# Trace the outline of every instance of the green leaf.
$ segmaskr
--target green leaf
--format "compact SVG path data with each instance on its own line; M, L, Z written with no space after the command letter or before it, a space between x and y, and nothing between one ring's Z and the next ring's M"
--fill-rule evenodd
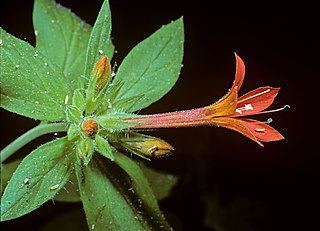
M147 179L143 173L140 167L131 159L125 155L119 153L116 157L115 162L130 176L132 181L133 187L135 191L142 201L152 208L157 214L155 214L155 218L162 219L163 219L162 223L163 222L165 221L159 209L157 201L154 192L153 192Z
M163 27L158 30L148 38L143 41L133 48L125 58L121 64L115 77L114 82L116 84L122 81L123 85L113 104L118 101L127 98L144 95L137 103L127 111L131 112L139 110L146 107L155 102L165 95L173 86L179 77L183 55L184 31L182 18L181 18Z
M144 205L149 209L148 213L144 214L137 213L137 215L142 217L139 219L148 219L148 217L152 217L152 227L156 229L167 230L172 230L168 223L166 221L163 215L160 210L157 202L156 197L147 179L143 173L140 167L131 159L125 155L118 153L119 154L114 156L116 157L115 162L129 175L132 186L131 190L140 198L138 200L141 206Z
M80 202L80 196L79 189L75 172L72 172L68 180L62 189L55 195L54 199L55 201L68 202Z
M152 188L157 199L157 200L161 200L166 198L169 196L172 189L176 184L178 181L178 176L177 176L163 172L157 170L146 166L147 165L141 164L140 167L144 174L147 178L150 183L151 187Z
M18 160L15 160L6 164L1 164L0 174L1 178L1 184L0 197L2 197L2 193L7 184L11 178L14 172L15 171L22 160L20 159L16 159Z
M121 111L127 111L131 112L134 106L138 103L140 102L138 101L144 97L144 95L138 95L128 98L121 99L117 101L113 104L113 108L117 109Z
M84 78L82 79L83 83L82 87L87 85L88 80L90 77L95 64L101 57L103 55L107 56L110 61L113 55L114 49L110 36L111 30L111 13L108 0L105 0L101 8L91 33L87 50L86 59L85 65Z
M64 107L66 96L71 96L69 85L65 77L56 65L52 63L43 55L26 42L12 36L0 28L0 37L2 40L2 45L0 46L1 58L0 67L1 103L1 107L9 111L28 117L40 120L59 121L65 119Z
M202 195L201 198L202 202L206 207L203 220L203 224L211 230L221 231L240 230L250 231L263 230L263 224L268 221L266 219L268 205L266 201L265 202L241 196L237 196L233 197L226 201L221 199L220 195L218 191L211 191ZM258 223L255 221L260 221Z
M141 199L137 193L136 189L132 186L131 179L119 166L105 158L100 156L94 156L87 167L82 166L78 163L76 166L76 170L78 179L81 198L86 215L89 229L104 230L161 230L169 230L170 228L158 211L154 211L156 202L148 204L145 200ZM152 197L152 195L147 195L148 191L147 190L146 195ZM163 219L158 219L160 217Z
M49 200L64 186L72 170L72 163L74 159L73 148L67 141L66 137L52 141L41 146L29 154L21 163L13 175L9 183L4 192L1 202L1 221L13 219L24 215L36 209Z
M36 48L60 66L72 87L74 89L79 87L80 76L83 74L86 56L86 51L91 31L91 26L87 24L68 9L58 4L51 0L36 0L34 5L33 20L36 38Z

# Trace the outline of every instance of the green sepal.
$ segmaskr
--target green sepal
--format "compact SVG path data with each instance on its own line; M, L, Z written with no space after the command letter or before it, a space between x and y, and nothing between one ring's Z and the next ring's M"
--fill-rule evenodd
M85 115L90 115L94 113L98 113L96 111L99 106L102 105L103 105L103 101L105 97L106 96L105 91L108 87L106 84L98 93L96 90L96 88L98 77L99 76L95 75L91 78L90 78L88 87L86 93L86 107Z
M79 136L81 133L78 127L79 126L77 126L74 124L70 124L70 125L67 132L67 136L68 140L72 140Z
M127 113L114 111L112 112L108 112L110 113L100 116L96 117L96 119L100 126L105 130L107 130L112 133L113 132L120 131L133 127L137 125L137 123L129 122L125 121L125 119L136 118L141 117L138 115Z
M82 115L82 111L77 107L72 105L66 107L66 113L67 121L74 123L79 123L79 119L80 120Z
M80 89L76 89L73 94L72 103L74 106L78 108L82 111L84 109L85 105L85 98L82 90Z
M101 102L98 106L97 110L96 111L97 114L106 114L110 112L111 111L122 111L120 112L130 111L130 109L144 96L135 96L128 98L122 99L118 101L117 101L113 104L111 99L109 98L107 93L105 94L104 95L104 99L101 99L100 102Z
M90 115L94 112L96 108L95 97L96 93L95 88L96 90L96 85L98 77L97 75L92 75L94 76L90 77L89 83L88 87L86 91L86 97L85 101L86 101L85 111L85 115Z
M115 84L112 82L111 82L105 92L102 94L101 95L100 103L97 108L96 113L101 115L104 114L113 109L113 103L122 86L123 86L123 83L118 82L120 83Z
M95 144L96 144L95 148L99 153L112 161L114 161L114 157L115 158L113 154L114 151L110 145L107 140L98 135L96 135L95 138Z
M83 162L86 167L89 163L91 159L94 152L94 143L92 139L90 138L82 138L79 143L78 146L79 155Z

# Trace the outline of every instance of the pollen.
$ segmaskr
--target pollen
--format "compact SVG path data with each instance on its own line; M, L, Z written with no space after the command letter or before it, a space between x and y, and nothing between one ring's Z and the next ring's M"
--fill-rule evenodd
M91 137L96 135L98 131L98 124L95 120L91 119L87 119L82 123L81 128L83 135L87 137Z

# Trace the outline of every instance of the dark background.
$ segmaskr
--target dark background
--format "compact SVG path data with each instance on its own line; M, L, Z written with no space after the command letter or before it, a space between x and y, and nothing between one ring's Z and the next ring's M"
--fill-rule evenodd
M202 0L192 1L174 0L150 1L146 0L124 1L110 0L113 23L112 35L118 52L113 60L119 64L132 47L163 25L183 15L185 24L185 39L184 66L179 80L171 92L162 99L140 113L152 113L186 109L207 105L221 98L231 86L235 68L234 51L246 62L246 78L241 92L244 93L257 87L269 85L282 88L272 107L276 109L288 103L292 108L278 113L257 117L262 120L272 117L274 121L271 125L281 132L286 138L284 141L268 143L262 148L235 132L219 128L196 128L159 130L152 133L170 142L177 150L168 158L151 161L150 166L181 176L178 185L173 189L172 196L160 203L169 220L177 230L226 230L230 231L247 230L316 230L319 226L319 153L318 142L319 130L318 121L319 91L318 87L319 71L319 28L320 18L315 5L311 5L306 1L206 1ZM0 11L1 26L10 33L34 44L34 38L32 24L32 1L17 1L1 0ZM20 227L38 230L46 223L66 210L70 211L77 210L82 205L74 204L49 203L30 215L1 225L7 230L14 230ZM1 146L3 147L15 138L38 123L1 110ZM70 8L83 19L92 25L103 1L59 0L61 4ZM43 141L37 140L21 151L26 153ZM45 139L52 139L51 135Z

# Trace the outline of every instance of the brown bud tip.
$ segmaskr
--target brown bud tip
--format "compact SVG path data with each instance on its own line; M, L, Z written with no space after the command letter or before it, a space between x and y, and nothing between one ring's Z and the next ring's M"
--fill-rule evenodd
M97 134L98 130L98 124L95 120L91 119L87 119L82 123L81 128L83 135L87 137L91 137Z

